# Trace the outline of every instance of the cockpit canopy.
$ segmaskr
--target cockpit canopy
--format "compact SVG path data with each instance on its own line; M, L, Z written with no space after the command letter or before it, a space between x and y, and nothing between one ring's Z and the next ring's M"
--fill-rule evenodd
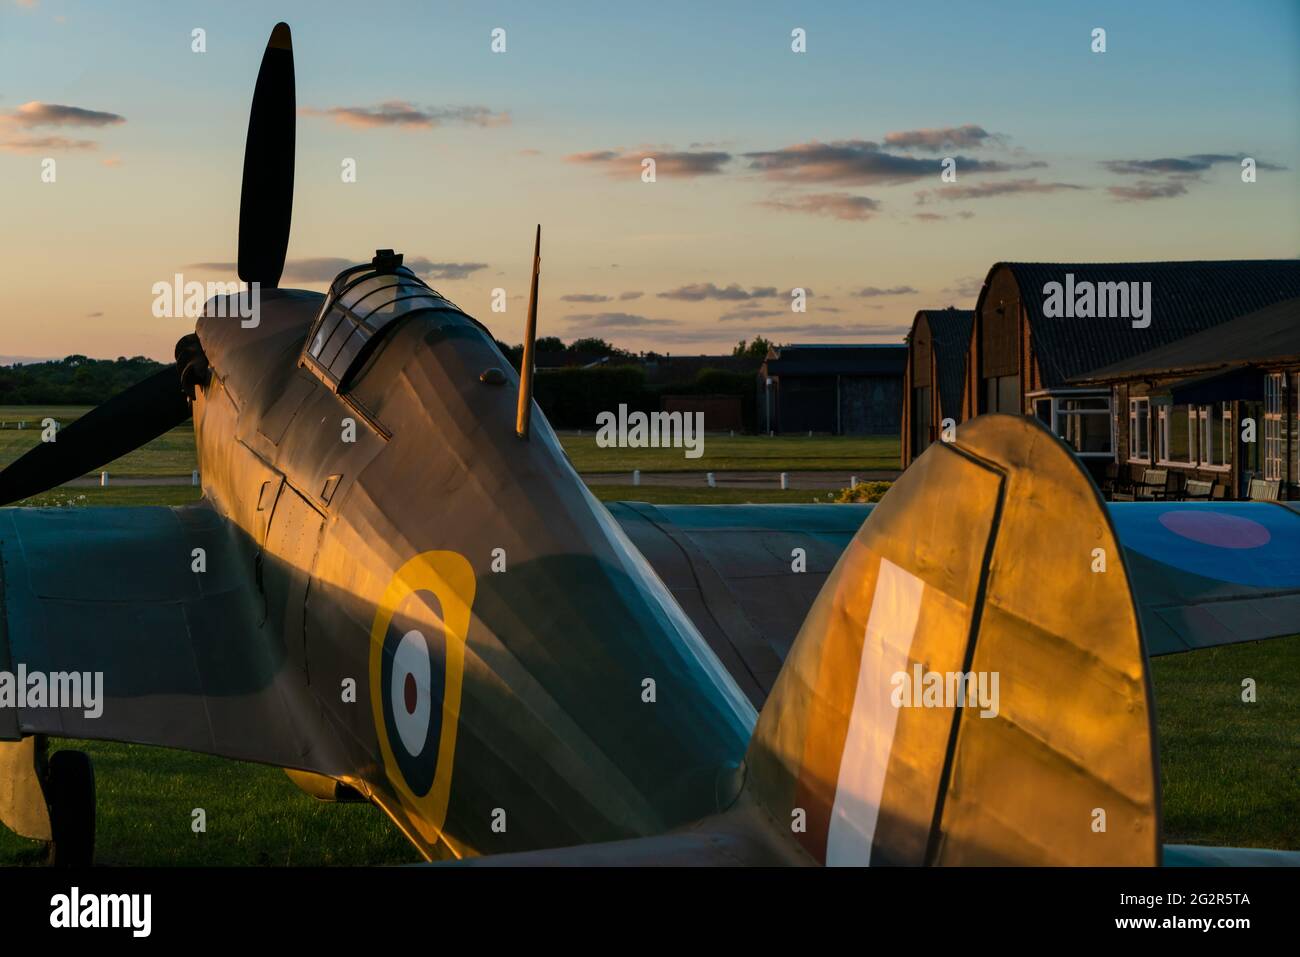
M334 279L304 347L301 362L336 392L344 390L383 338L383 331L397 320L413 312L425 310L440 310L460 313L459 309L419 279L409 268L402 265L402 256L390 250L379 250L371 263L346 269Z

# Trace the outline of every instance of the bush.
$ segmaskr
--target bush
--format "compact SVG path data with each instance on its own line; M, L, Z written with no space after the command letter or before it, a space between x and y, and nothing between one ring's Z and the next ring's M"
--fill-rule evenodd
M860 482L849 488L841 489L834 498L835 503L878 503L893 483L884 481L870 481L868 482Z

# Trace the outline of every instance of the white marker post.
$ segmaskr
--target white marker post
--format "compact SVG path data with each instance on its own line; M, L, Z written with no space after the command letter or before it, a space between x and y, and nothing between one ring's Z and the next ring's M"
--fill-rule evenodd
M101 471L100 476L100 487L107 487L109 484L109 475L108 471Z
M780 487L783 491L789 488L789 478L788 473L782 472L780 475Z

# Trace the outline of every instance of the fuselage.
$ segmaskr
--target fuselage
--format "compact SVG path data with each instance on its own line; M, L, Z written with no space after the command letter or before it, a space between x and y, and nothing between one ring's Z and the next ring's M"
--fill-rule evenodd
M200 320L197 331L213 373L193 403L196 439L205 497L232 524L267 603L267 625L284 638L285 667L303 669L321 714L316 730L338 754L338 775L368 793L427 855L496 853L659 833L726 808L736 797L755 713L671 595L575 473L543 415L535 408L530 438L515 435L517 377L485 331L457 309L417 312L384 329L383 341L342 393L301 364L302 349L324 298L308 291L265 290L256 327L211 315ZM504 385L480 378L491 367L505 372Z

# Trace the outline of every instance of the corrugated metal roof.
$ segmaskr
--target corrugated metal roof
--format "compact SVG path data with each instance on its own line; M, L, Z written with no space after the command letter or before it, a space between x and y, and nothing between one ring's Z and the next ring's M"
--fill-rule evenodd
M1300 356L1300 297L1295 297L1272 305L1150 351L1078 377L1075 381L1100 381L1199 369L1209 369L1227 365L1295 359Z
M931 331L931 338L935 354L941 415L959 420L965 381L966 361L975 314L973 310L960 310L950 307L942 310L921 310L916 318L925 317Z
M1274 260L1111 263L998 263L990 270L989 277L1001 266L1011 270L1019 287L1032 331L1034 350L1047 386L1058 386L1093 370L1106 367L1284 300L1300 296L1300 259ZM1067 273L1073 274L1075 282L1151 282L1152 309L1150 327L1135 330L1128 318L1047 318L1042 315L1045 284L1064 281ZM989 286L986 280L977 308L982 311Z

